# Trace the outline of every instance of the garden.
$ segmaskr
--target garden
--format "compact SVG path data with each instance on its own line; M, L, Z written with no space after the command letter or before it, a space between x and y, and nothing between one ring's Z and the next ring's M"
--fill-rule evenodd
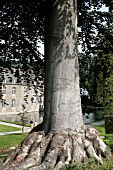
M92 158L89 159L88 162L82 163L75 163L71 164L68 166L63 167L62 170L113 170L113 161L112 154L107 160L105 157L103 165L101 165L98 163ZM12 150L16 146L29 134L27 133L20 133L16 134L12 134L0 136L0 158L1 158L8 155ZM113 134L106 134L105 129L105 125L101 125L99 126L95 126L95 129L97 129L102 137L104 141L108 146L110 151L113 152ZM0 133L3 132L8 131L6 132L21 130L18 128L8 126L0 125Z

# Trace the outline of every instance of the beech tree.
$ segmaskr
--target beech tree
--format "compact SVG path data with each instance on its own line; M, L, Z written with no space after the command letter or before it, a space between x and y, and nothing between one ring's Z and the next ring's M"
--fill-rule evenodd
M36 169L40 170L49 169L60 169L63 165L68 164L75 161L79 161L83 162L89 157L93 157L102 164L102 156L105 156L106 150L106 146L95 129L89 126L84 126L82 116L80 96L79 87L79 70L77 52L77 8L76 1L72 0L50 1L48 0L47 3L48 11L47 28L46 32L45 51L46 58L45 59L46 66L45 67L46 71L45 78L45 110L44 119L43 123L34 128L31 132L13 152L8 156L0 161L1 168L5 170L10 169L14 170L18 169Z

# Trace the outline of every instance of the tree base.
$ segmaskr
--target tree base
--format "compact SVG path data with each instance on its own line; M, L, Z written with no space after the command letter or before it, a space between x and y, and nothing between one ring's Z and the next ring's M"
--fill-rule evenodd
M102 164L103 164L102 157L106 157L106 146L95 129L90 126L85 126L78 132L74 132L69 129L61 133L54 133L50 132L46 137L43 131L37 132L33 132L26 137L22 142L10 155L5 158L1 159L0 164L1 169L8 170L22 170L26 169L35 170L59 170L63 165L68 164L74 162L82 162L86 161L89 157L93 157L96 160Z

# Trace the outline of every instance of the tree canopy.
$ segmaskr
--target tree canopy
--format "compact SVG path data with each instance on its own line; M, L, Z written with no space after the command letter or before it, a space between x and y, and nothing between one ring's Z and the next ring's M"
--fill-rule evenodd
M0 18L1 22L0 35L1 33L0 42L1 50L0 67L1 70L4 66L5 67L11 68L13 64L13 66L20 67L26 71L32 68L37 78L43 71L40 72L40 68L43 68L43 61L40 53L38 47L38 42L41 41L44 43L44 40L46 28L46 21L45 23L47 5L47 1L43 0L35 0L31 1L25 0L26 1L12 0L7 1L5 0L1 0L0 7ZM78 3L78 44L81 44L81 49L84 56L85 53L86 58L90 53L94 53L100 48L105 48L106 51L106 46L110 47L113 40L110 32L111 30L110 28L112 21L113 1L99 0L79 0ZM108 10L102 11L101 9L103 5ZM102 44L107 37L107 40L105 45ZM45 75L40 75L43 76Z
M38 1L20 1L16 0L16 1L11 0L9 1L1 1L0 8L0 14L1 26L0 33L1 35L0 40L1 52L0 65L1 71L3 67L11 69L12 67L21 68L23 71L28 73L28 70L32 69L34 71L36 78L40 76L44 77L43 76L43 70L43 65L42 54L39 52L38 47L38 43L39 41L43 41L44 37L44 29L45 31L44 18L45 20L44 13L41 11L44 11L44 4L43 6L44 1L43 0L36 2ZM28 78L27 74L24 76Z

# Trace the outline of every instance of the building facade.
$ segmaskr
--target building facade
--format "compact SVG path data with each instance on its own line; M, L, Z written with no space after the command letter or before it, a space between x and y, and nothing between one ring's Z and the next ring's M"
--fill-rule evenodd
M41 95L41 91L37 88L37 93L35 93L36 89L36 85L35 87L31 84L28 85L25 81L24 81L20 83L17 82L17 78L8 70L7 69L7 73L8 74L4 73L4 78L1 89L2 97L0 104L0 119L6 119L14 121L19 121L20 117L19 114L26 111L28 119L29 122L31 120L36 121L40 121L39 118L40 120L39 112L40 108L43 108L43 95Z

